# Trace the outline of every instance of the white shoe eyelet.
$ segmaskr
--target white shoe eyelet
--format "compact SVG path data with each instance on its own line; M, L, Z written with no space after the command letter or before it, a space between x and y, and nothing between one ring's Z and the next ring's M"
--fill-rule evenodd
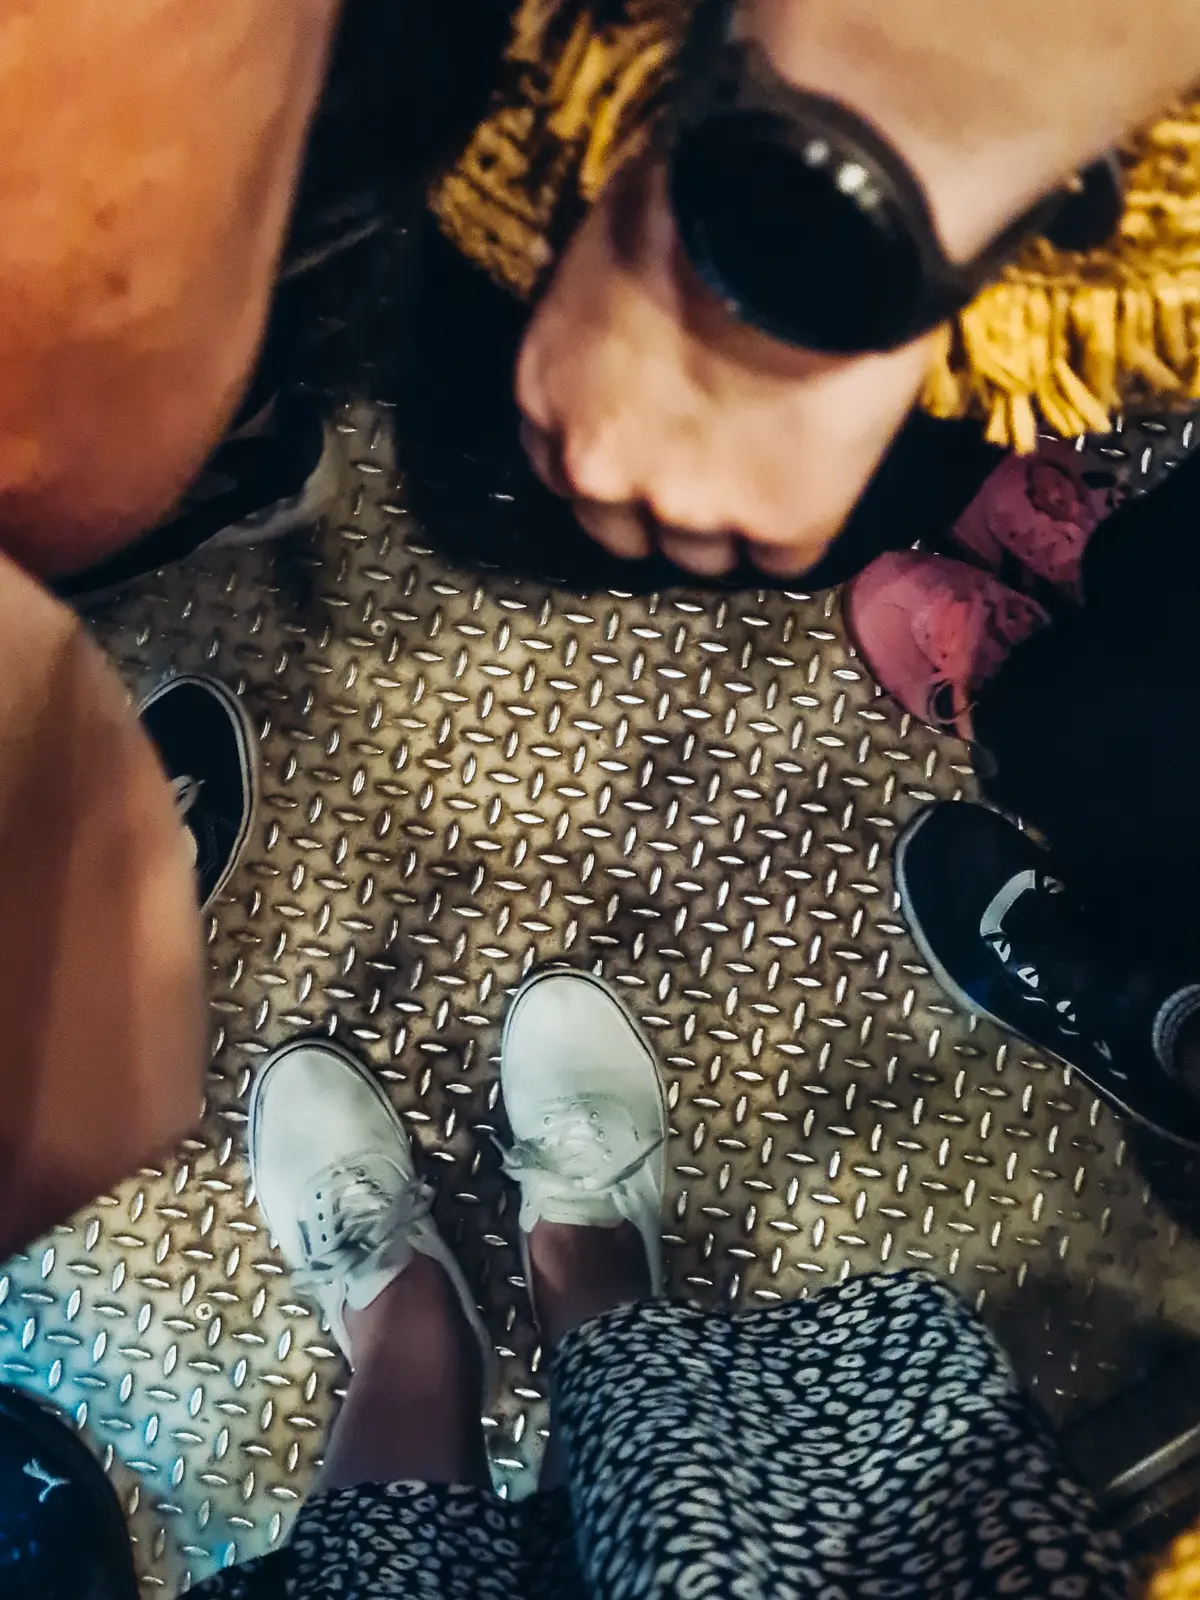
M590 1115L589 1120L594 1123L600 1122L600 1116L598 1112L593 1111Z

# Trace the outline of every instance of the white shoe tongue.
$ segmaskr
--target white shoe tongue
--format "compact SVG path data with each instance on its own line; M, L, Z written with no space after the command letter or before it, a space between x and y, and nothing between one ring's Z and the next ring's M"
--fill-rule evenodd
M408 1240L398 1237L386 1263L366 1271L348 1276L345 1282L344 1306L356 1310L365 1309L395 1280L411 1261L413 1250Z
M538 1221L583 1226L615 1226L625 1220L611 1193L560 1189L527 1182L521 1212L520 1227L528 1233Z

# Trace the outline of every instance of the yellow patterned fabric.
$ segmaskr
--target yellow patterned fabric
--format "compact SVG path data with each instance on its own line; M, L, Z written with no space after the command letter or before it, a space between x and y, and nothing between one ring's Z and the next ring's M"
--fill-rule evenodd
M1032 449L1039 425L1067 436L1109 428L1114 412L1136 403L1166 408L1200 402L1200 97L1187 100L1133 140L1126 154L1127 202L1119 232L1108 248L1083 255L1061 252L1038 240L943 333L923 396L926 408L938 417L978 416L994 442ZM514 19L501 90L455 165L435 184L429 199L442 229L456 246L508 291L526 299L536 293L562 245L611 172L644 139L665 87L688 14L687 0L630 0L607 8L577 0L524 0Z
M1200 99L1192 99L1136 137L1125 152L1126 204L1118 232L1107 248L1083 255L1056 251L1043 240L1031 241L1019 260L977 298L945 333L925 390L925 404L936 416L983 416L990 439L1031 451L1039 423L1064 436L1107 431L1114 413L1130 405L1185 406L1200 401Z
M1154 1571L1144 1590L1144 1600L1200 1600L1200 1530L1192 1530L1181 1535L1174 1540L1162 1561Z
M455 245L502 286L524 299L533 294L588 204L645 133L666 82L688 10L676 0L629 0L607 20L577 0L522 0L505 58L505 79L489 116L477 129L454 168L435 185L430 201L443 230Z

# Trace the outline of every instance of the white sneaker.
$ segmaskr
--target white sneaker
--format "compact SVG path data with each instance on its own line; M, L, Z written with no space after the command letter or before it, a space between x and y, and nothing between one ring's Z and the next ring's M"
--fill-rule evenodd
M654 1294L663 1292L661 1221L666 1172L667 1110L653 1046L617 995L604 981L582 970L548 969L528 978L514 997L504 1025L501 1047L501 1082L506 1111L515 1142L503 1161L506 1173L519 1184L522 1195L520 1227L527 1235L539 1220L583 1226L614 1226L627 1220L636 1227L644 1242Z
M344 1310L365 1308L407 1267L416 1251L437 1261L447 1273L482 1349L488 1390L495 1354L460 1268L429 1217L433 1191L416 1176L409 1140L397 1112L379 1084L351 1054L327 1041L297 1040L270 1054L258 1074L250 1104L250 1165L259 1205L292 1271L294 1284L317 1299L342 1350L349 1356Z

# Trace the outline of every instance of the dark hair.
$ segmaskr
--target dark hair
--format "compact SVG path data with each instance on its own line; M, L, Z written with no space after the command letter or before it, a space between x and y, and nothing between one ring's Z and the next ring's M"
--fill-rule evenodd
M333 392L389 398L403 390L408 369L398 372L409 337L404 308L417 292L426 190L438 169L453 161L484 114L500 77L510 23L510 0L345 0L330 65L312 125L259 362L243 409L254 410L277 390L299 381Z

